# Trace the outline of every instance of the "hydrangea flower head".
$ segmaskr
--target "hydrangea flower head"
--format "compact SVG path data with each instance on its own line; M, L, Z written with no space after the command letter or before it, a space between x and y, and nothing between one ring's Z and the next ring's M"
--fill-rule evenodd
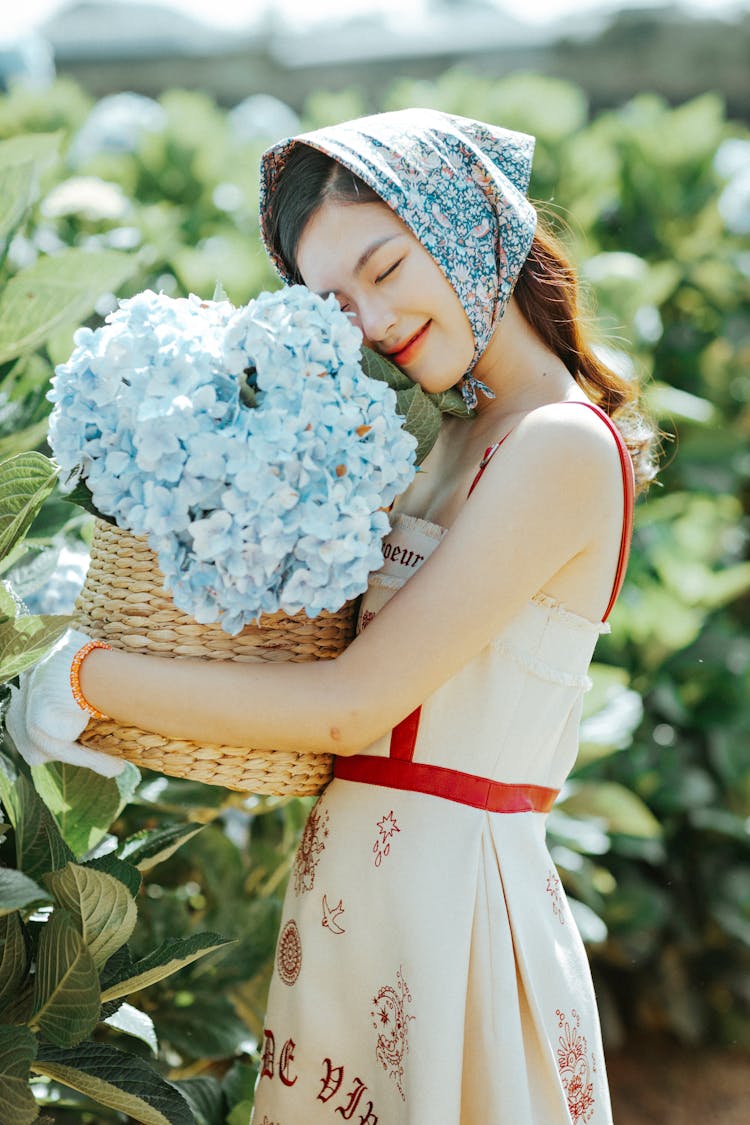
M78 330L71 359L57 367L51 392L50 442L68 491L83 477L98 509L135 534L147 536L177 606L203 623L218 621L232 635L262 614L333 611L366 589L368 574L382 565L381 539L389 527L385 510L414 477L416 441L403 427L394 392L383 382L366 376L360 366L362 337L332 296L323 299L300 285L264 294L237 310L229 302L169 297L148 290L120 303L101 328Z

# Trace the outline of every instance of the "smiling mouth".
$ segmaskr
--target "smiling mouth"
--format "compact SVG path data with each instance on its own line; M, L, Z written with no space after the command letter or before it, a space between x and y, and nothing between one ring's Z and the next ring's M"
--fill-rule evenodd
M430 319L421 329L402 346L397 350L387 353L388 357L399 366L403 366L414 358L424 339L431 324Z

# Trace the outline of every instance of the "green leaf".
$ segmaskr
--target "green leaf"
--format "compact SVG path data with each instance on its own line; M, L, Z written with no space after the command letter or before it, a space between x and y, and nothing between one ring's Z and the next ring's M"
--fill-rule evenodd
M26 1026L30 1024L33 1006L34 981L32 976L27 976L16 991L10 998L3 1010L0 1022L4 1025L13 1026Z
M178 993L178 1002L160 1011L158 1019L159 1033L162 1040L166 1040L183 1056L188 1058L217 1059L231 1058L250 1049L252 1045L247 1027L238 1016L228 996L212 991L192 989L189 984Z
M32 767L32 773L36 789L54 816L64 838L75 855L81 856L95 848L105 836L109 828L132 797L140 780L140 771L129 762L117 778L106 778L89 769L58 762L52 762L44 765Z
M90 1034L99 1019L100 1007L100 992L98 975L94 961L73 920L64 909L57 908L43 928L39 943L34 993L34 1007L31 1023L32 1028L41 1031L45 1037L58 1046L74 1047Z
M118 879L99 871L70 862L66 867L45 876L45 881L57 901L70 915L76 923L97 968L101 968L112 955L127 942L133 931L137 918L136 904L129 892Z
M6 620L15 618L19 610L19 605L16 599L16 589L15 585L11 585L3 580L0 584L0 613L3 624Z
M405 417L404 427L418 439L417 464L421 464L436 441L440 431L443 413L466 418L473 417L473 412L468 409L459 391L453 387L443 392L427 394L394 364L385 357L367 348L362 348L361 366L367 376L386 383L396 392L399 412Z
M8 915L33 903L50 901L46 892L22 872L14 869L0 868L0 915Z
M611 699L621 691L629 687L629 675L626 669L614 665L592 662L589 667L592 684L591 688L583 697L582 718L587 718L603 710Z
M215 1077L202 1075L197 1077L175 1081L174 1083L189 1105L193 1113L195 1125L225 1125L222 1087Z
M45 656L65 632L74 622L72 616L50 615L27 615L0 624L0 682L6 682L30 668Z
M443 392L430 393L428 397L437 407L443 413L467 419L474 417L474 411L468 407L460 391L454 388L451 388Z
M222 1078L222 1086L225 1097L231 1108L243 1102L251 1103L257 1075L257 1067L248 1064L237 1060Z
M214 933L200 933L184 938L170 939L162 943L155 951L124 969L118 979L105 987L102 993L102 1001L107 1001L125 996L148 986L180 969L211 952L229 945L232 941Z
M40 174L57 158L62 133L46 134L41 133L10 138L0 143L0 239L4 240L19 227L29 207L38 195Z
M0 460L11 456L29 451L33 451L46 439L49 425L49 418L45 417L22 428L14 430L12 434L0 438Z
M4 1008L7 1002L16 996L21 984L27 975L30 963L30 953L20 916L18 912L0 917L0 1011Z
M439 435L442 424L441 412L419 386L415 384L408 389L396 391L397 408L404 418L403 427L417 439L416 463L421 464L435 444Z
M50 871L64 866L75 858L60 834L54 819L26 776L22 774L15 774L7 758L0 755L0 798L15 830L16 864L29 878L37 880Z
M409 389L415 386L412 380L393 363L377 352L365 347L361 354L361 368L368 377L384 382L394 390Z
M646 397L649 410L659 419L668 419L672 422L677 421L686 421L704 425L717 425L719 418L719 412L713 403L679 388L660 382L655 382L649 385Z
M110 1108L128 1115L142 1125L195 1125L189 1106L177 1089L145 1061L108 1044L96 1043L82 1043L73 1050L61 1050L42 1046L32 1066L33 1071L60 1082Z
M141 872L147 872L159 863L170 857L179 847L205 828L204 824L191 823L184 825L176 825L156 830L143 830L124 841L118 852L119 857L137 866Z
M53 256L41 257L32 265L13 276L0 293L0 363L39 346L54 329L73 320L80 321L89 315L100 297L107 292L116 292L139 268L137 258L112 250L85 251L68 247Z
M12 591L19 599L24 600L41 590L52 581L58 568L61 551L59 546L47 548L39 547L27 538L24 542L26 550L23 560L13 567L12 580L9 584ZM6 585L7 579L1 585Z
M145 1013L128 1004L124 1003L111 1015L104 1020L106 1024L132 1037L139 1039L148 1045L155 1056L158 1050L158 1043L152 1019Z
M247 1125L253 1105L253 1101L249 1099L236 1104L226 1118L226 1125Z
M105 873L119 880L135 899L140 890L142 881L140 871L131 864L118 859L115 855L109 853L85 861L85 866Z
M578 766L603 757L632 743L634 734L643 717L643 701L638 693L619 683L611 675L606 693L599 694L604 703L594 714L590 714L581 722Z
M61 493L61 498L65 501L75 505L97 518L117 527L116 521L114 518L101 512L94 503L92 493L85 481L79 480L75 487L69 492L65 493Z
M57 475L57 470L51 461L38 452L18 453L0 464L0 559L9 554L14 545L24 537L44 501L53 490Z
M568 895L568 902L578 930L584 942L588 945L599 944L606 941L608 933L607 926L590 906Z
M37 1039L27 1027L0 1027L0 1106L1 1120L8 1125L29 1125L37 1120L39 1109L29 1085L29 1071L37 1051Z
M608 831L643 837L660 837L662 829L659 823L645 804L635 793L615 782L597 781L593 782L571 782L558 804L563 811L573 817L595 817L605 821Z

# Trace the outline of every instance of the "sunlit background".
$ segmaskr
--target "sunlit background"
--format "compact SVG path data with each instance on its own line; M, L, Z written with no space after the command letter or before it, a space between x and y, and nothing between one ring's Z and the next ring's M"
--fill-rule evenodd
M322 22L339 23L365 15L376 13L389 18L395 25L422 21L430 11L458 9L461 3L434 3L427 0L350 0L344 5L338 0L262 0L225 0L221 3L208 3L203 0L161 0L159 6L173 9L217 27L234 28L251 26L270 19L277 24L290 24L300 27ZM520 5L504 0L486 0L476 6L511 14L522 22L549 23L576 15L600 18L613 11L626 8L653 9L664 7L663 0L526 0ZM19 7L7 5L3 13L0 35L4 40L32 29L69 4L69 0L30 0ZM746 0L681 0L679 7L686 11L730 15L747 8ZM143 0L110 0L110 7L144 6Z
M375 107L380 92L398 77L431 80L451 66L468 65L478 76L497 77L520 71L537 71L583 84L594 108L618 103L644 88L662 93L673 103L715 88L726 98L729 113L747 116L750 86L747 80L747 0L544 0L516 4L506 0L360 0L343 5L336 0L261 0L212 4L197 0L30 0L26 4L6 5L0 25L0 82L20 76L39 85L55 74L71 76L95 97L127 90L153 97L173 86L210 91L220 104L235 105L250 94L272 95L298 112L311 91L359 89L367 107Z
M628 580L592 664L577 766L547 824L550 849L593 964L619 1125L746 1125L750 1095L750 381L750 3L733 0L357 0L216 0L4 0L0 23L0 458L44 448L53 368L70 356L74 330L83 320L94 326L123 298L145 288L210 297L218 280L237 306L280 283L261 246L258 225L258 160L264 147L283 135L381 109L428 105L526 130L537 136L531 192L559 230L592 302L596 349L623 376L643 379L646 403L665 435L660 481L639 504ZM146 871L138 904L137 955L146 957L157 942L211 930L238 939L233 953L196 972L183 968L173 989L156 984L135 999L135 1015L158 1070L201 1101L200 1123L247 1125L283 887L305 814L297 802L275 805L183 779L148 776L135 794L70 787L51 775L38 780L71 848L102 838L113 849L144 826L188 839L181 851ZM68 612L88 564L91 522L53 494L31 531L25 553L0 563L32 613ZM59 1125L122 1125L124 1114L98 1106L99 1087L79 1096L53 1082L36 1086L40 1106ZM119 1031L98 1025L95 1046L120 1043ZM16 859L0 838L0 867Z

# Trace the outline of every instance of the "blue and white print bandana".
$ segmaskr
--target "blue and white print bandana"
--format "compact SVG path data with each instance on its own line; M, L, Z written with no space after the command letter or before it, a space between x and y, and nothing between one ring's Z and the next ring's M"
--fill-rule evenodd
M260 224L266 248L283 280L291 284L291 277L271 247L266 226L266 214L276 179L294 144L303 143L330 155L370 186L399 216L442 269L465 309L474 335L475 351L461 387L469 407L476 407L476 387L495 397L471 372L487 346L510 297L531 245L536 227L536 212L526 197L535 141L530 135L431 109L409 109L365 117L282 140L263 154L261 165Z

